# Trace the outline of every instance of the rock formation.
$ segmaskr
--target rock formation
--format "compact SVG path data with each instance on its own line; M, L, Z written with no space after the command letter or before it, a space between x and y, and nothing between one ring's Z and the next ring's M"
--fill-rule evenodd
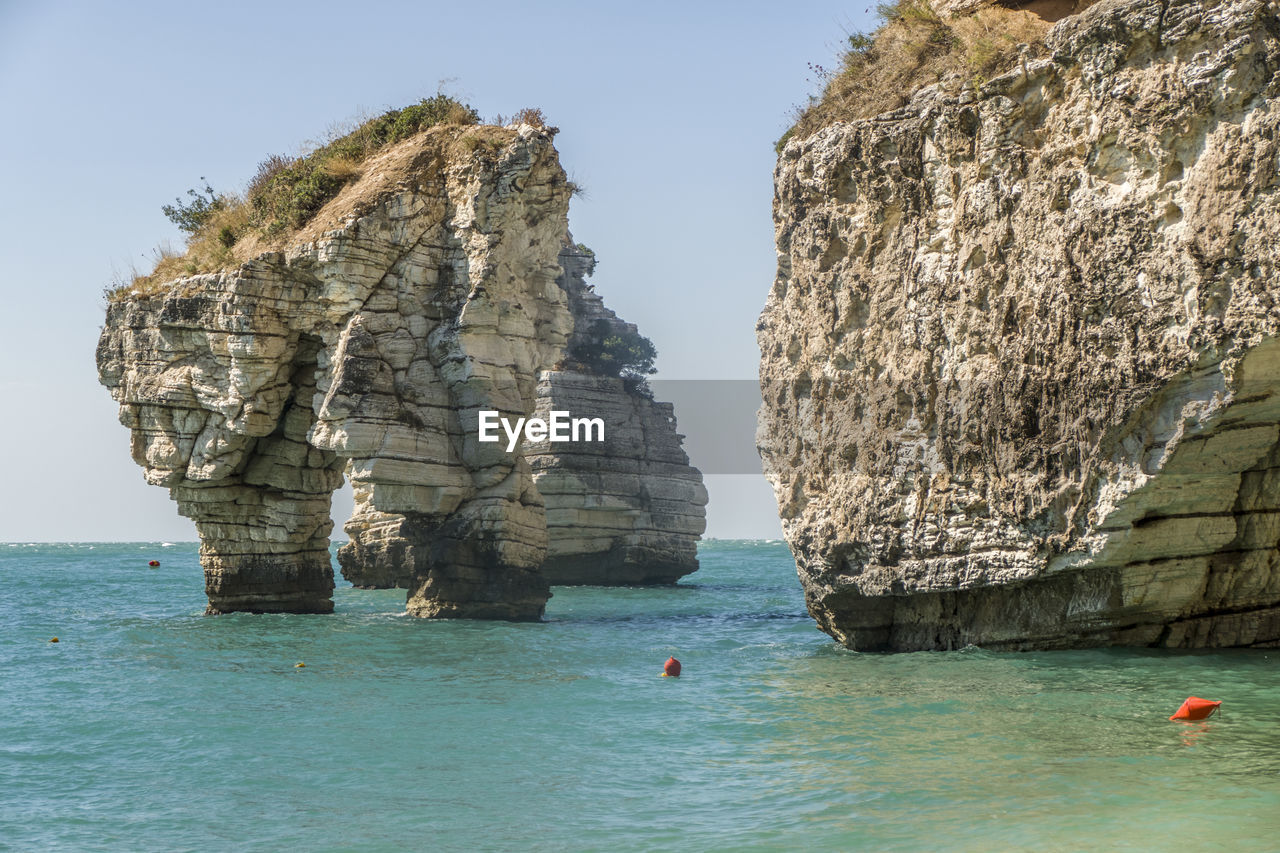
M390 147L364 164L361 179L343 189L280 251L266 251L230 271L180 278L157 290L139 288L111 300L97 356L100 378L120 404L121 421L132 430L132 454L152 484L168 486L181 511L197 523L210 612L251 611L325 612L332 609L333 576L328 554L330 496L347 470L373 534L395 529L388 548L410 566L408 610L418 616L531 619L541 616L550 590L540 569L547 551L547 516L528 461L499 443L478 442L478 412L492 409L513 420L534 410L540 373L561 361L575 327L566 290L557 284L570 192L548 131L522 124L519 128L439 127Z
M533 416L548 419L552 410L593 414L604 421L604 441L557 444L545 440L524 445L535 486L545 505L549 549L540 571L549 583L609 585L671 583L697 570L696 544L705 528L706 493L699 470L691 466L682 448L671 404L655 402L642 383L603 373L570 358L560 369L541 372ZM354 517L343 527L349 538L338 554L344 577L359 587L382 588L410 585L414 543L400 532L405 517L374 510L369 490L356 488ZM565 292L574 323L567 354L602 321L612 328L636 333L635 327L619 320L587 283L595 258L579 251L570 236L559 254L562 272L556 281Z
M1050 648L1112 644L1187 647L1280 645L1280 310L1274 236L1280 226L1280 28L1276 3L1263 0L1105 0L1054 25L1039 56L1027 50L1019 67L988 82L951 80L919 91L905 108L868 120L838 122L784 147L774 176L778 274L758 327L764 399L758 441L812 614L823 630L855 649Z
M597 443L552 444L545 441L528 444L527 453L536 486L545 501L549 539L548 554L541 570L551 584L593 584L602 585L671 583L697 570L696 544L705 528L706 492L699 472L690 466L676 430L672 404L656 402L641 389L629 389L625 380L578 370L546 371L540 379L536 413L544 418L554 410L595 412L603 419L605 440Z
M552 584L638 584L671 583L697 569L696 544L705 528L706 493L699 470L690 466L678 435L672 404L654 401L645 384L600 372L571 354L603 326L612 334L637 334L635 326L621 321L586 283L595 258L567 251L560 254L564 272L560 280L567 293L575 324L569 347L570 357L562 370L544 372L538 385L537 413L544 418L555 410L598 413L605 422L603 443L529 444L527 452L535 483L546 504L549 546L542 572Z

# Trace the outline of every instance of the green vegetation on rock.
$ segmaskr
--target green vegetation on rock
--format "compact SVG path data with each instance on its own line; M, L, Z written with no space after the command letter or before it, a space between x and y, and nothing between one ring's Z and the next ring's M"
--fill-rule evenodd
M300 158L275 156L263 162L248 191L247 202L251 209L249 223L271 235L299 228L308 221L347 184L360 177L362 163L375 152L429 128L443 124L477 124L480 118L474 109L442 93L409 107L392 110L362 123L352 131Z
M571 357L595 373L627 379L638 380L656 372L655 362L657 351L651 340L631 328L616 325L605 319L598 319L593 324L586 340L572 348Z
M778 154L793 137L802 139L835 122L869 118L904 106L918 89L950 78L958 83L980 83L1011 66L1019 56L1018 45L1040 46L1049 24L1031 12L994 5L982 7L969 16L943 18L928 0L899 0L876 7L883 25L872 34L855 33L848 37L848 48L842 56L840 69L830 70L814 64L810 67L825 84L821 97L811 97L808 106L796 110L794 123L775 144Z
M181 197L175 198L175 205L163 205L162 211L167 218L187 234L194 234L201 230L213 217L227 205L226 197L216 195L203 176L199 179L205 184L203 190L192 188L186 192L192 201L184 202Z

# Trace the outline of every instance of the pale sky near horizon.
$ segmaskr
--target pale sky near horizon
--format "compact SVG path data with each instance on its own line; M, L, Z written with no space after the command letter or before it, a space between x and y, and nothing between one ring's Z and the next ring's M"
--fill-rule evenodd
M587 191L573 202L570 225L576 239L591 246L601 261L593 282L608 305L656 342L660 379L752 379L758 370L754 326L776 271L771 217L773 144L789 124L790 111L818 88L807 63L832 66L847 33L874 26L867 2L757 3L329 3L109 4L0 0L0 182L0 252L5 310L0 313L0 446L9 454L0 499L0 541L193 540L196 533L161 488L147 486L129 455L129 436L106 389L97 384L94 351L103 319L102 289L132 265L149 269L153 247L182 237L159 209L204 176L217 189L240 189L267 154L296 153L336 124L445 91L468 102L486 119L536 105L561 132L555 142L567 173ZM710 475L707 536L723 538L775 538L781 533L771 492L761 475ZM350 502L339 497L334 512L340 526Z

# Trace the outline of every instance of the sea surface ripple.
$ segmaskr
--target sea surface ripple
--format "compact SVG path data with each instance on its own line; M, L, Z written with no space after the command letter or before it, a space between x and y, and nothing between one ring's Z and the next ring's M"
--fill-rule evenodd
M1274 849L1280 826L1280 684L1275 651L1172 652L1117 650L1015 654L981 650L872 656L843 650L813 628L785 545L766 541L709 541L699 549L703 568L680 585L652 588L556 588L543 624L418 621L403 615L404 591L336 590L334 615L202 615L205 600L195 544L0 544L0 850L193 850L889 850ZM1222 715L1195 725L1166 718L1191 694L1224 701ZM672 653L685 664L681 679L660 678L662 662Z

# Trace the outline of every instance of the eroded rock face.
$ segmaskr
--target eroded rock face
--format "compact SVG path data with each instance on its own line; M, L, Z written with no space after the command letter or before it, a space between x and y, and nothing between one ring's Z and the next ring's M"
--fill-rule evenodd
M1275 3L1258 0L1105 0L1052 28L1048 56L976 89L926 88L904 109L867 121L840 123L785 147L775 173L778 276L759 324L764 399L758 440L812 613L824 631L857 649L1048 648L1110 644L1182 647L1280 644L1280 326L1275 235L1279 229L1280 27Z
M549 545L542 572L551 584L617 585L671 583L697 570L696 544L705 528L706 493L700 472L691 466L680 444L672 404L657 402L641 390L629 390L623 379L581 372L549 371L541 376L536 412L544 418L554 411L590 412L604 421L604 442L532 443L526 447L536 486L546 502Z
M593 414L604 422L604 442L534 443L526 447L535 482L546 503L549 545L542 571L552 584L669 584L697 570L696 545L705 528L706 493L699 470L691 466L681 445L672 404L655 401L644 384L591 371L590 366L570 360L563 369L541 374L536 404L538 416L546 418L554 411ZM636 334L637 328L617 317L587 283L595 258L575 252L571 237L560 255L563 272L559 282L566 292L574 319L570 353L602 323L614 334Z
M578 365L540 373L533 416L549 420L553 411L602 420L604 441L544 442L525 444L523 452L531 467L533 482L545 505L548 550L540 571L549 583L608 585L670 583L698 569L696 545L705 527L706 493L699 470L691 466L682 448L671 404L656 402L643 386ZM375 510L371 490L356 486L354 516L344 527L349 541L338 552L344 577L359 587L408 586L422 542L405 533L405 516ZM619 319L585 281L595 260L579 252L571 236L566 236L559 257L562 272L556 281L566 296L573 323L566 354L601 321L620 331L637 329Z
M231 272L180 279L162 293L126 296L111 303L98 351L99 377L121 404L121 419L133 432L133 454L152 484L168 486L182 513L196 521L211 611L329 611L333 580L327 552L330 499L346 465L357 491L376 512L401 516L397 534L412 544L409 610L417 615L523 619L539 617L550 592L539 570L547 549L545 510L527 462L497 445L477 442L477 411L490 408L515 419L533 410L538 373L557 362L574 327L566 295L556 283L570 192L548 132L523 125L518 130L487 128L432 130L371 160L361 181L331 202L317 218L340 223L283 252L265 254Z

